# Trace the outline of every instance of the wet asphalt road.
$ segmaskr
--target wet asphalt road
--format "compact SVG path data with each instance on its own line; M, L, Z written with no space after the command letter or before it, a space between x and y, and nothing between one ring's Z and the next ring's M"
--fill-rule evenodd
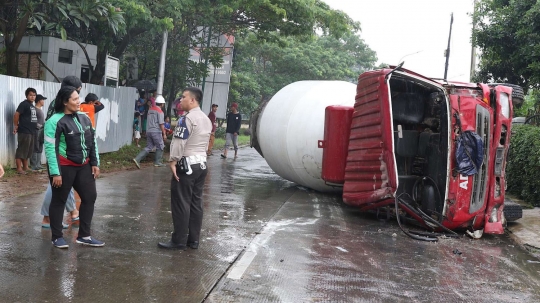
M240 149L240 158L221 160L217 155L210 158L208 176L204 193L204 219L201 243L199 250L170 251L157 248L157 242L169 239L172 228L169 192L170 173L167 168L151 168L115 174L98 180L98 196L93 224L93 236L107 243L103 248L84 247L75 243L77 228L71 227L64 234L71 246L66 250L54 249L50 242L50 230L41 229L39 212L43 193L0 201L0 302L192 302L540 302L540 263L505 236L484 236L481 240L461 239L444 239L437 243L420 242L407 238L399 229L396 223L360 213L355 209L344 205L338 196L327 195L300 188L274 174L259 155L253 149ZM462 255L453 254L456 248Z

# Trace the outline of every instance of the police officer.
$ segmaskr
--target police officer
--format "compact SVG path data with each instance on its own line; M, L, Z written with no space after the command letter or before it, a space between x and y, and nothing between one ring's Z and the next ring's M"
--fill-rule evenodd
M202 90L190 86L183 91L180 103L181 109L186 112L179 120L174 132L170 148L170 168L172 172L171 187L171 208L174 230L170 242L158 242L160 248L185 250L188 246L194 249L198 248L203 215L202 194L207 173L206 164L207 149L212 128L212 124L209 118L200 110L199 103L203 97ZM188 164L183 167L179 164Z

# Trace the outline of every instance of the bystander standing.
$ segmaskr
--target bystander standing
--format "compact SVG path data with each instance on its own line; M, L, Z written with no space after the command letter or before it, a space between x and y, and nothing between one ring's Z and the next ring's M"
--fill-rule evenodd
M63 237L62 228L62 220L65 204L72 187L78 192L81 198L80 215L80 225L76 242L84 245L95 246L103 246L104 243L91 237L91 223L97 194L95 180L99 175L99 157L94 129L88 116L79 112L80 108L79 96L75 87L67 86L61 88L56 97L55 113L45 124L45 150L48 163L50 180L52 187L52 197L49 211L53 245L58 248L68 248L68 244Z
M164 120L164 125L165 131L167 136L171 135L173 132L171 128L170 119L167 115Z
M217 126L216 117L215 113L217 112L218 106L217 104L212 104L211 110L208 116L212 124L212 130L210 136L208 148L207 152L207 156L209 156L213 155L212 151L215 139L215 133Z
M199 106L203 96L202 90L191 87L183 90L181 105L183 110L187 112L181 119L175 129L170 149L170 168L172 173L171 184L171 209L174 229L170 241L157 243L160 248L185 250L188 246L194 249L198 249L203 216L202 194L207 173L206 160L206 153L212 126L210 120L201 110ZM178 165L183 162L186 166Z
M227 115L226 124L227 122L226 131L226 140L223 154L221 156L223 159L227 158L228 147L232 144L235 152L235 158L237 158L238 146L238 137L241 125L241 116L238 111L238 107L237 103L232 103L231 108L230 106L230 111Z
M43 216L42 223L42 228L50 228L49 208L51 203L52 193L52 187L49 181L46 191L40 212ZM65 207L66 211L70 213L71 217L71 223L78 223L79 219L79 212L76 205L75 197L75 193L72 188L66 202ZM79 93L82 87L82 82L78 77L74 76L66 76L63 80L61 84L61 89L68 86L71 86L76 88L77 93ZM46 116L45 121L49 120L55 113L56 99L53 99L49 105ZM64 228L68 228L68 225L63 223Z
M34 150L34 136L37 131L37 117L36 110L34 106L34 102L37 94L35 88L27 88L25 92L26 99L20 103L14 115L13 122L14 120L14 129L13 134L18 134L17 139L18 144L15 156L16 159L17 173L22 174L27 174L27 170L29 170L28 159L31 158Z
M134 113L133 130L133 139L138 147L140 147L139 141L141 137L139 125L140 112L136 112Z
M92 93L89 93L85 98L85 102L80 105L80 111L88 115L92 123L93 128L95 129L96 127L95 114L104 109L105 106L100 102L98 96Z
M165 103L163 97L159 96L156 101L157 106L151 107L148 111L146 137L147 141L147 145L133 160L136 166L140 169L140 161L146 157L154 148L156 148L154 162L155 167L163 167L162 158L165 145L163 141L167 139L164 124L164 118L163 107Z
M44 105L44 102L47 98L38 93L35 100L35 104L37 120L37 128L34 134L34 150L32 156L30 160L30 165L33 171L38 171L43 169L41 164L41 160L43 148L44 140L43 130L45 122L45 118L42 109Z

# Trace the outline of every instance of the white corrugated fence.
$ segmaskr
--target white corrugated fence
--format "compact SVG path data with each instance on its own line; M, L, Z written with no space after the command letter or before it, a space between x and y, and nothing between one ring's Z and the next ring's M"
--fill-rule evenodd
M132 124L134 116L135 101L137 97L136 88L127 87L113 88L89 84L83 84L80 96L82 101L88 93L95 93L106 107L96 115L96 130L99 152L104 153L116 151L126 145L131 143L132 137ZM29 79L0 75L0 118L4 129L0 133L0 162L8 167L13 165L15 161L15 153L17 145L17 140L14 134L13 117L18 104L25 100L25 90L29 87L36 89L37 93L44 95L47 99L43 108L45 114L51 100L55 98L61 84ZM43 153L42 161L46 160Z

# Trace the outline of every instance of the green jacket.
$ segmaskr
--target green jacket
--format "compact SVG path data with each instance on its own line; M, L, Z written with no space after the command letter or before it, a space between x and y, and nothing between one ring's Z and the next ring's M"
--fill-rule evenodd
M69 160L75 163L82 164L89 158L91 166L99 166L99 157L95 131L89 118L85 113L79 113L67 115L63 113L57 113L50 117L45 124L44 137L44 146L49 168L49 175L54 176L61 175L60 164L60 156Z

